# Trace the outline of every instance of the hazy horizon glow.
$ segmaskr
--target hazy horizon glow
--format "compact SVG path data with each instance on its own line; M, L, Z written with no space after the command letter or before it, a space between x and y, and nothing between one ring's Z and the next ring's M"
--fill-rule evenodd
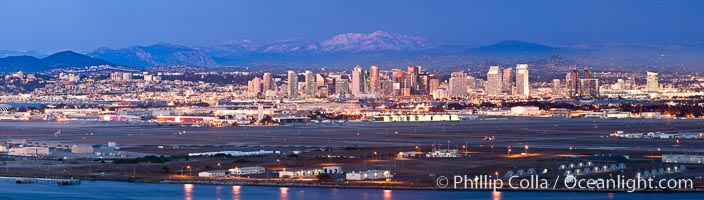
M585 1L406 1L399 0L387 1L336 1L314 0L292 1L236 1L218 0L214 1L152 0L97 1L79 0L53 1L49 0L23 1L0 1L0 23L4 24L0 36L0 49L15 50L40 50L49 52L63 50L89 51L99 47L117 48L135 45L148 45L161 42L197 46L206 46L232 40L248 39L260 43L289 38L301 38L314 41L321 41L340 33L356 32L369 33L378 30L401 34L424 37L436 43L485 45L504 40L519 40L548 44L601 44L624 43L647 44L685 44L704 43L704 26L699 25L704 17L704 1L658 1L636 0L610 1L603 0Z

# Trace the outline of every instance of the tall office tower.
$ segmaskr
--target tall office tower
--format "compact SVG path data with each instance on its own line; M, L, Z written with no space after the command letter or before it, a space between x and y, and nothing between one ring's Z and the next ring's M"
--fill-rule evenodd
M304 74L305 80L305 84L304 91L305 97L314 97L316 92L315 81L315 76L312 71L306 70Z
M429 93L431 93L436 89L440 87L440 77L438 76L433 75L429 75L429 85L428 89Z
M658 73L656 72L647 72L646 77L646 90L649 91L653 92L655 91L659 91L659 86Z
M273 78L271 74L272 73L267 72L263 74L262 82L263 86L263 90L266 91L270 91L275 90L275 83Z
M450 97L458 97L462 98L467 96L467 86L466 81L467 75L463 72L452 72L449 81L450 92Z
M386 80L382 80L380 86L380 92L384 97L393 95L394 89L394 83L393 81L389 79L384 79Z
M489 96L498 96L501 94L502 86L502 75L501 77L499 66L490 66L490 68L488 72L487 73L487 81L485 87L486 94Z
M561 94L561 86L560 79L553 79L552 82L552 92L554 95L558 95Z
M516 69L516 93L518 96L525 97L525 98L530 97L530 89L529 76L528 65L526 64L517 64Z
M599 79L590 78L588 79L580 79L580 96L583 97L590 97L595 98L599 97Z
M298 75L293 71L288 71L287 76L288 74L288 94L289 98L297 98L299 97L298 92Z
M513 94L514 80L513 69L511 68L507 68L503 70L503 76L502 91L507 94L509 95Z
M417 90L415 94L418 95L429 95L429 88L430 74L426 71L420 71L418 75Z
M126 72L125 71L122 75L122 79L123 81L127 81L132 80L132 75L133 77L132 73Z
M335 84L336 92L337 94L341 95L350 94L350 87L348 79L344 77L340 77L339 79L335 80L336 86Z
M589 96L594 97L596 97L594 91L595 86L596 87L598 91L598 85L591 85L594 84L598 84L598 80L596 81L592 80L586 81L581 81L581 79L595 79L592 72L589 69L585 68L582 76L579 83L579 92L580 92L579 96L585 97ZM584 90L583 87L587 87Z
M574 97L579 96L579 71L576 69L574 69L574 70L566 75L566 79L565 83L567 88L568 94L570 97Z
M371 88L370 77L370 72L367 70L363 70L363 88L362 93L366 94L370 93Z
M362 94L364 85L363 87L364 79L362 69L359 65L356 65L353 70L351 76L351 94L353 95L357 95Z
M315 77L315 86L317 87L326 86L326 78L322 75L324 74L316 74Z
M404 88L405 91L407 90L408 95L403 95L405 96L409 96L412 94L416 94L418 89L418 81L419 75L421 68L420 66L408 66L408 70L406 76Z
M402 70L398 69L394 69L392 70L393 90L393 96L400 96L401 94L402 85L404 82L405 73Z
M624 83L623 89L626 90L633 90L635 87L635 79L632 77L627 77L629 78L625 80Z
M467 90L470 91L478 88L477 85L477 81L474 77L470 76L467 76Z
M582 76L583 79L589 79L593 78L593 74L589 69L585 68L584 70L584 74Z
M262 81L263 80L258 77L255 77L255 78L249 81L248 82L248 88L247 97L257 97L262 91L262 85L261 83Z
M110 79L113 81L122 81L122 74L118 72L114 72L110 74Z
M337 85L336 83L336 79L332 77L329 77L325 78L325 86L326 86L328 90L328 94L336 94L336 89Z
M407 68L407 70L408 68L407 73L411 74L415 74L419 72L419 66L410 66L410 64Z
M369 82L370 84L369 93L373 94L377 94L380 93L380 83L379 70L377 66L371 66L369 72Z

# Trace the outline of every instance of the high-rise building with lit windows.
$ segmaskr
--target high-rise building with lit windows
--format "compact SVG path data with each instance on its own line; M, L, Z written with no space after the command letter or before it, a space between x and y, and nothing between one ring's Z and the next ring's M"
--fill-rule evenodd
M498 66L490 66L490 68L488 72L487 73L487 81L485 87L485 89L487 96L498 96L501 94L502 88L502 77L500 73L500 67Z
M652 92L659 91L659 86L658 73L656 72L647 72L646 75L646 90Z
M516 95L523 97L529 97L530 95L530 89L529 76L528 65L526 64L518 64L516 67Z

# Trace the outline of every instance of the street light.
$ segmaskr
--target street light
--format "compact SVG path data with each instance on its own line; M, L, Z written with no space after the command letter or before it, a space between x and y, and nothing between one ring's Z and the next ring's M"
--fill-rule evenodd
M186 167L189 171L189 176L192 176L192 169L190 165L189 165Z
M219 170L222 170L222 166L221 163L218 162L217 165L219 168Z
M524 146L526 155L528 154L529 147L527 146L529 145L526 145Z

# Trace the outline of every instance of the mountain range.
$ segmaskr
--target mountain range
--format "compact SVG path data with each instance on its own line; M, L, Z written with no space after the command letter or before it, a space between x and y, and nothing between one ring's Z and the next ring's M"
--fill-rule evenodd
M134 46L122 48L110 48L104 47L88 52L83 55L71 52L60 52L41 59L36 58L42 56L40 51L24 51L26 56L18 56L23 52L0 51L0 56L9 56L0 60L0 71L23 69L40 70L66 66L77 66L112 63L117 65L142 67L172 65L186 65L212 67L227 66L253 66L284 67L289 68L304 67L345 66L356 64L377 65L388 67L411 65L442 66L464 66L489 61L498 64L507 64L539 60L555 55L575 61L578 65L595 66L645 66L649 65L668 66L697 65L704 62L704 44L678 45L627 45L623 44L605 45L547 45L514 40L508 40L485 46L474 46L458 44L442 44L420 37L376 31L371 33L349 33L339 34L322 41L314 41L298 38L293 38L262 43L258 43L250 40L235 40L209 46L191 46L163 43L146 46Z
M40 59L33 56L9 56L4 58L0 58L0 71L4 72L17 71L28 71L32 72L45 71L53 69L70 67L83 66L109 65L113 65L113 64L102 59L96 58L70 51L62 51Z

